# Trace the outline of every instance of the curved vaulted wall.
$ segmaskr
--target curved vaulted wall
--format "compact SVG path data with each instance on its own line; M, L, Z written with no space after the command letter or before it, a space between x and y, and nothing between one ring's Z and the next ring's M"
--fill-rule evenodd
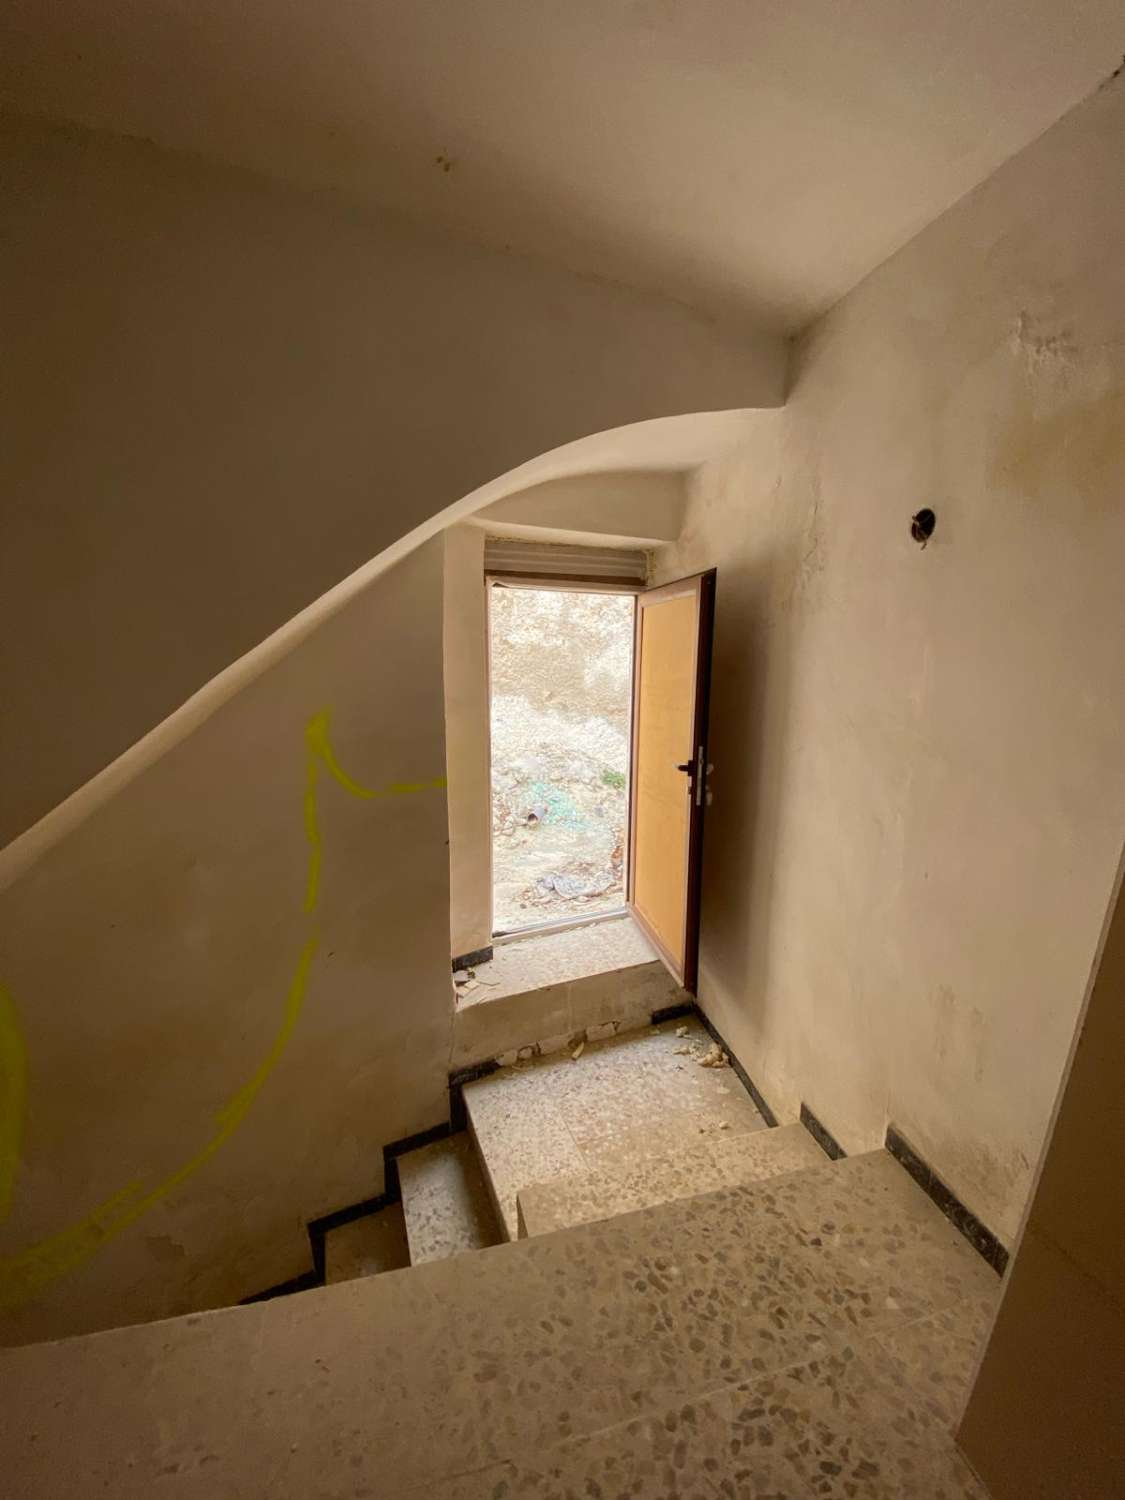
M380 1192L383 1145L446 1120L452 1003L442 635L445 507L461 515L522 485L598 468L681 468L739 430L735 408L781 400L786 347L775 339L745 342L674 304L345 212L340 206L147 145L7 119L0 136L8 203L1 269L7 291L0 582L5 611L0 768L0 1334L5 1342L51 1337L233 1301L309 1269L305 1221Z
M673 302L440 237L147 143L6 117L0 123L5 229L0 256L5 305L0 491L3 501L0 595L6 606L0 685L8 728L0 743L0 846L36 821L234 660L402 534L485 482L564 442L649 417L775 404L782 400L786 347L778 337L738 334Z

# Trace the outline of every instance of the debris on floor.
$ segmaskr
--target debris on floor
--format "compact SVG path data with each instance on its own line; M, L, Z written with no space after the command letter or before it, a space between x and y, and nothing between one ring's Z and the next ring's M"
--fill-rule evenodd
M585 1045L585 1041L581 1040L571 1053L572 1060L577 1061L582 1055Z
M681 1039L689 1036L689 1029L686 1025L682 1025L676 1028L676 1036Z
M729 1060L726 1054L717 1043L713 1043L706 1054L697 1060L699 1066L710 1068L720 1068L729 1065Z
M479 977L475 969L470 967L465 969L454 971L453 978L458 994L469 994L482 985L492 987L498 984L499 980L489 980Z

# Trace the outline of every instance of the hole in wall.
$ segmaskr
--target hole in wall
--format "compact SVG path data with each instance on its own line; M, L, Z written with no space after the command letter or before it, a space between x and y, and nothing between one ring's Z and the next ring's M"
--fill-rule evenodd
M936 526L936 516L933 510L928 508L922 508L911 519L911 537L924 548L932 536Z

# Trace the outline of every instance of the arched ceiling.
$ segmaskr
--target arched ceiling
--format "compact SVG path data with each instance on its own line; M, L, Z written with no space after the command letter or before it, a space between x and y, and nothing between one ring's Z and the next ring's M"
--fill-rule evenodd
M821 312L911 236L1097 86L1122 59L1125 25L1120 0L700 0L148 0L10 0L0 25L0 104L15 109L144 137L421 217L469 238L562 263L573 270L661 291L707 310L793 331Z

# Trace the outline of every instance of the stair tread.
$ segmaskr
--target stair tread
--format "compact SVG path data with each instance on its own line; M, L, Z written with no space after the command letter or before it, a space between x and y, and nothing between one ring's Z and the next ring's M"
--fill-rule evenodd
M405 1224L400 1204L392 1204L376 1212L368 1214L328 1231L324 1238L325 1266L325 1282L331 1284L404 1268L410 1264Z
M520 1237L546 1233L726 1187L747 1183L822 1164L826 1156L803 1125L795 1124L774 1129L701 1139L673 1153L627 1161L618 1170L593 1173L588 1171L522 1188L517 1196Z
M174 1500L200 1493L197 1463L169 1464L169 1453L207 1454L207 1492L263 1497L277 1492L277 1433L284 1432L286 1492L322 1495L384 1489L390 1473L400 1494L487 1495L506 1474L531 1475L513 1494L621 1492L622 1453L654 1494L673 1460L666 1433L690 1443L690 1476L714 1475L699 1493L718 1493L759 1461L783 1465L776 1477L752 1470L746 1492L813 1493L825 1442L878 1479L857 1481L860 1493L979 1496L957 1470L951 1434L927 1394L938 1383L953 1404L999 1293L1000 1281L893 1158L879 1151L461 1257L270 1301L70 1340L0 1352L10 1422L6 1477L12 1490L70 1500L105 1488L125 1500L160 1493ZM764 1407L772 1412L769 1452L757 1437ZM687 1406L700 1414L698 1432L684 1427ZM719 1402L717 1424L703 1409Z
M464 1131L405 1154L397 1160L402 1202L411 1264L415 1265L494 1245L501 1239L481 1166L469 1136Z
M766 1130L765 1122L731 1068L700 1068L698 1061L713 1044L698 1018L693 1016L636 1033L586 1045L576 1062L569 1055L539 1059L521 1066L503 1069L464 1087L465 1105L502 1226L508 1238L518 1237L518 1192L532 1184L588 1173L620 1170L625 1163L666 1154L727 1132L732 1135Z

